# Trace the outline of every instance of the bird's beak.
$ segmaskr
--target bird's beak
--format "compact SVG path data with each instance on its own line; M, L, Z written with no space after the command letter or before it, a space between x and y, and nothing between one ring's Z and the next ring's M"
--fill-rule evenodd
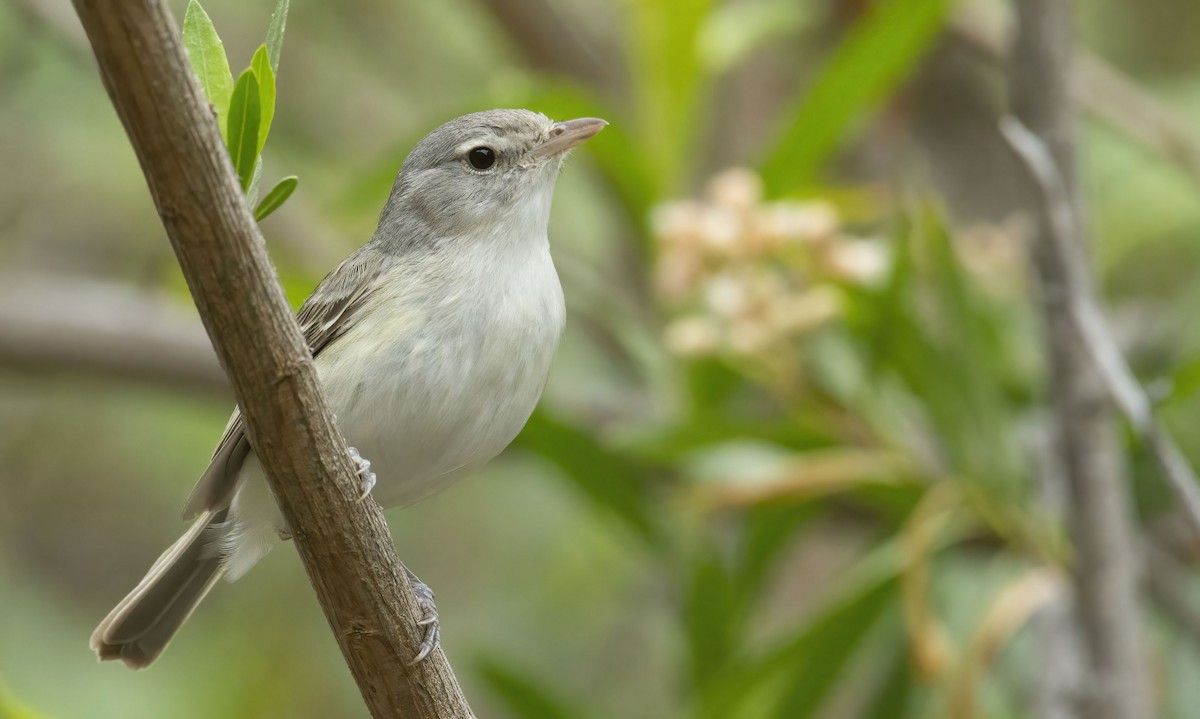
M608 124L606 120L595 118L581 118L555 124L551 131L548 139L541 145L533 150L533 155L541 157L556 155L566 151L584 142L597 134Z

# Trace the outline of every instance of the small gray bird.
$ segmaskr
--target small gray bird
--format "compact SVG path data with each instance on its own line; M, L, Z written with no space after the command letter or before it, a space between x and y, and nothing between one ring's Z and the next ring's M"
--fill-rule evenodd
M598 133L608 123L590 117L558 123L528 110L494 110L460 117L441 126L418 143L402 165L373 237L326 276L299 311L298 320L311 350L327 401L358 463L365 496L375 485L374 468L382 479L372 495L385 507L412 504L489 461L509 444L525 424L541 394L564 322L563 295L549 249L547 228L555 180L569 150ZM186 503L185 516L197 518L191 528L156 561L142 581L95 629L90 644L102 660L120 659L133 669L150 665L218 579L236 580L289 533L235 409L208 467ZM438 626L432 591L411 574L412 585L425 610L426 635L418 661L438 644Z

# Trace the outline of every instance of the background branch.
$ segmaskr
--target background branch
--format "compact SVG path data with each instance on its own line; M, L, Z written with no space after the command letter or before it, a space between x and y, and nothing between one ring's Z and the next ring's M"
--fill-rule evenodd
M1077 248L1084 243L1082 230L1076 223L1073 236L1060 236L1051 216L1062 211L1080 217L1075 146L1077 120L1072 100L1073 21L1070 0L1016 0L1017 31L1010 59L1012 102L1015 114L1044 144L1064 188L1054 207L1034 193L1041 203L1033 260L1041 291L1039 299L1050 370L1051 409L1056 437L1055 455L1066 484L1075 559L1073 567L1076 607L1087 670L1080 715L1099 719L1141 719L1151 714L1140 621L1137 557L1132 516L1107 395L1086 347L1075 330L1070 287L1090 270ZM1071 242L1075 254L1064 258L1057 246Z
M1001 130L1013 149L1022 159L1042 192L1049 217L1050 229L1048 239L1052 244L1064 271L1060 279L1063 298L1080 341L1088 353L1108 393L1143 441L1176 495L1193 530L1200 535L1200 481L1169 432L1157 421L1148 395L1138 382L1107 325L1096 301L1086 271L1086 262L1072 238L1078 236L1075 219L1064 187L1046 147L1017 120L1009 117L1001 119Z
M265 252L264 243L247 208L209 106L197 86L181 46L178 27L160 0L73 0L99 63L101 76L138 157L157 208L221 362L229 376L252 443L263 464L319 600L369 710L374 717L468 717L472 715L444 655L437 650L425 661L410 666L420 643L419 611L395 552L381 511L374 502L360 502L353 466L322 399L311 358Z
M115 283L64 276L20 277L0 274L0 364L40 370L48 368L93 372L140 380L154 380L205 391L228 392L229 386L204 329L194 316L159 294L136 290Z

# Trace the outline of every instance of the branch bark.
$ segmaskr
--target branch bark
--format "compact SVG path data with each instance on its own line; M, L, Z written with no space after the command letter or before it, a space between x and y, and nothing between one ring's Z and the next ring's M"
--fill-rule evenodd
M1050 367L1051 406L1057 437L1057 456L1066 480L1075 553L1074 576L1076 604L1088 669L1080 715L1102 719L1142 719L1149 716L1149 696L1141 634L1136 551L1132 518L1108 397L1086 348L1074 326L1068 289L1073 278L1089 273L1086 265L1069 265L1057 250L1051 217L1056 208L1046 206L1038 215L1040 221L1033 259L1041 287L1041 309ZM1011 56L1011 89L1015 114L1046 145L1064 185L1063 202L1073 218L1080 218L1075 155L1076 118L1071 99L1073 38L1070 0L1016 0L1018 34ZM1058 238L1078 248L1084 240L1077 222L1074 236Z
M436 719L473 716L441 650L412 666L420 642L419 611L393 547L381 510L374 502L360 502L353 465L322 398L313 363L265 251L263 240L246 206L210 108L198 88L180 44L178 27L161 0L72 0L99 62L101 77L134 147L158 211L245 419L250 439L264 467L326 616L372 717Z

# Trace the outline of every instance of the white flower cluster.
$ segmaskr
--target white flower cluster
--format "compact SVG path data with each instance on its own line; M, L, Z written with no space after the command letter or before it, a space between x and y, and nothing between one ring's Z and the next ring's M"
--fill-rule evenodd
M838 283L872 283L887 271L889 259L883 242L847 236L836 208L828 202L788 200L764 203L760 178L748 170L734 169L720 173L709 182L702 199L673 202L657 207L652 224L660 245L656 282L660 297L677 315L667 327L665 341L670 350L680 355L699 356L721 353L760 355L837 317L840 311Z

